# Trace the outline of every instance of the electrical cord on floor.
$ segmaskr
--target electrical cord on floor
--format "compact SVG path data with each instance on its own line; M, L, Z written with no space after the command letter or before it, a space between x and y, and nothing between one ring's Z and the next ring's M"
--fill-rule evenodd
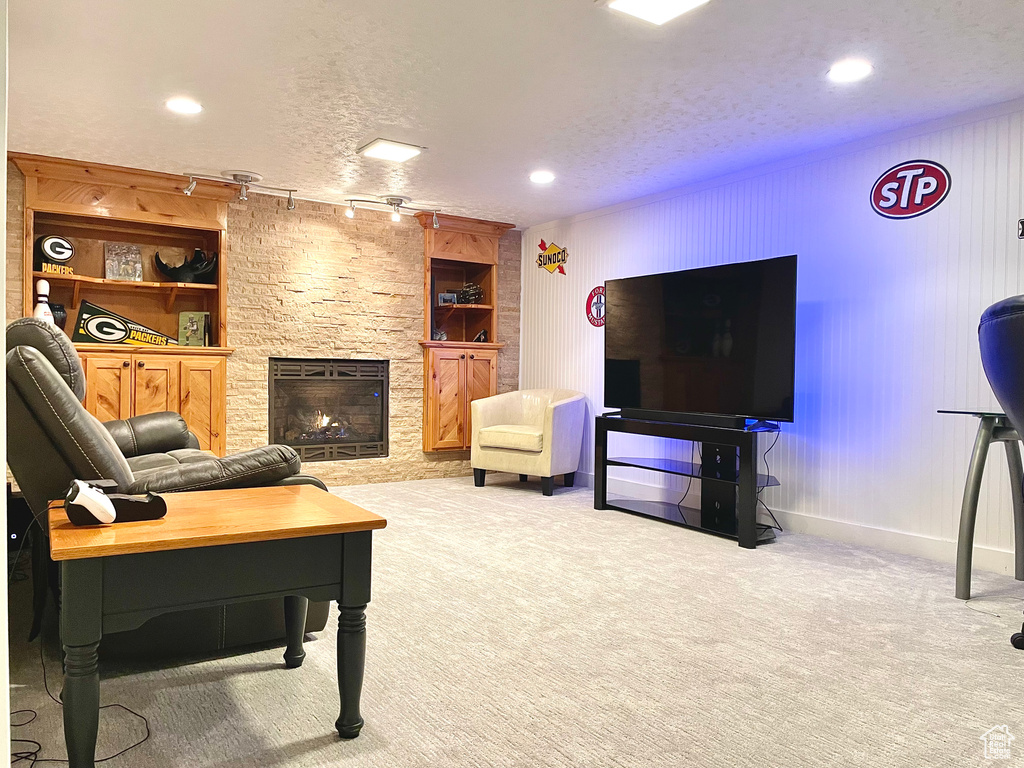
M11 738L12 747L17 744L28 745L29 748L11 751L11 766L26 762L33 767L39 763L57 763L66 764L70 761L64 759L42 758L38 756L43 748L41 743L32 739ZM96 763L108 762L134 749L149 740L151 736L149 721L145 716L121 704L109 704L98 707L100 710L111 709L120 709L141 720L145 728L145 736L135 743L110 756L96 759ZM32 709L23 709L10 712L11 728L25 727L37 719L38 713ZM39 636L39 653L44 689L49 698L63 708L63 702L50 691L48 681L43 646L43 637ZM17 723L13 720L22 714L29 717L23 722ZM20 558L21 548L16 558Z
M1002 614L992 612L972 607L971 603L982 598L972 598L962 602L964 606L973 611L979 613L999 618L1002 618ZM1019 602L1024 602L1024 598L1010 597L1006 597L1003 599Z

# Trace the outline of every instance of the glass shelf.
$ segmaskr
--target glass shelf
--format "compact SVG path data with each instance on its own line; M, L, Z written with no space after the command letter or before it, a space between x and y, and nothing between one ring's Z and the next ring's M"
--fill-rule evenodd
M702 464L670 459L626 457L608 459L606 463L610 466L618 466L635 468L700 479L706 481L727 483L731 485L738 485L738 481L733 481L710 477L700 476ZM775 486L779 486L780 482L773 476L760 473L757 476L757 484L759 488Z

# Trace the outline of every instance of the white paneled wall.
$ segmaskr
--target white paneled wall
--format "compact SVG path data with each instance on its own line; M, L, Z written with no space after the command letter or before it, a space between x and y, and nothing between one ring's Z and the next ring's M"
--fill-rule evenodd
M521 386L563 386L584 391L598 413L603 403L603 331L588 324L584 307L590 289L612 278L799 253L796 415L771 454L772 469L784 485L766 492L765 501L782 512L790 527L949 559L956 538L961 494L976 423L974 418L936 415L939 408L997 407L981 368L977 339L978 320L983 309L998 299L1024 292L1024 242L1017 238L1016 221L1024 216L1024 102L1015 102L727 177L723 179L528 229L523 238ZM952 188L944 204L923 216L901 222L880 217L870 209L869 194L876 177L896 163L919 158L940 162L951 172ZM1002 571L1009 567L1013 536L1008 481L1001 447L995 447L987 473L977 528L978 565ZM550 274L535 264L540 238L568 249L567 275ZM666 451L666 445L640 439L628 451ZM662 475L637 472L631 480L659 486ZM592 437L589 433L581 471L592 472Z

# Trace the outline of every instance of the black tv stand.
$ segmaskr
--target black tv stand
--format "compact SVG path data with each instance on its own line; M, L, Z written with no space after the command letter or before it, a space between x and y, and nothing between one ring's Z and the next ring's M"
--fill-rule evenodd
M774 539L774 529L757 522L758 488L780 484L774 477L757 473L757 438L759 433L780 431L778 425L763 420L739 427L726 427L631 418L624 413L597 416L595 434L595 509L612 509L647 516L678 525L736 539L741 547L753 549L757 544ZM608 466L631 467L702 480L701 509L684 507L670 502L628 498L608 493ZM702 460L699 464L671 459L643 458L608 458L608 432L629 433L702 443Z

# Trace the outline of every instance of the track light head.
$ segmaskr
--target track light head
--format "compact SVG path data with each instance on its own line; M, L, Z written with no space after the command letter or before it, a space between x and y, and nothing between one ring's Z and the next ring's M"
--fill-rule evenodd
M434 210L432 220L432 227L439 230L440 226L436 211Z
M293 191L289 190L288 195L287 210L294 210L296 206L293 195Z
M240 183L239 196L239 201L248 201L247 191L248 193L248 187L246 182Z
M394 222L401 222L401 215L399 211L399 207L396 203L393 208L393 211L391 215L391 220Z
M183 193L187 196L191 196L195 189L197 185L197 181L191 176L189 176L189 184L183 189Z
M349 207L345 211L345 216L351 219L355 217L355 206L354 202L350 201Z

